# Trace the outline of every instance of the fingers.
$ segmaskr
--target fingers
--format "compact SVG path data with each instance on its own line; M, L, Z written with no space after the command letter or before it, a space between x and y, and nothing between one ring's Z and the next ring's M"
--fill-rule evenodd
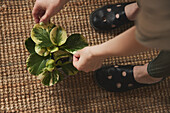
M87 72L94 71L102 66L102 60L101 59L93 58L89 58L87 55L87 53L82 53L85 52L81 50L77 52L73 55L73 64L74 66L77 70Z
M49 23L50 19L55 13L54 12L56 11L52 10L55 8L52 6L46 10L45 14L41 17L40 22L47 23Z
M78 57L74 56L73 57L73 62L76 62L80 59Z
M73 63L74 67L78 68L78 63L80 56L80 55L77 51L73 56Z
M80 52L78 50L74 55L75 58L78 59L80 58Z
M37 23L41 22L45 23L49 23L49 21L51 17L52 15L53 17L53 8L52 10L53 7L48 8L42 7L36 4L35 5L32 12L33 17L35 22Z
M44 15L40 18L40 22L42 22L46 24L47 23L49 23L50 17L50 15L48 11L46 11Z
M49 23L51 17L56 14L56 13L60 11L60 10L64 4L60 3L57 1L53 3L52 3L49 1L43 0L45 1L39 1L37 0L35 3L32 13L33 17L34 17L34 21L37 23L42 22L46 24Z
M39 19L40 21L39 16L39 11L40 11L37 5L35 3L35 5L32 12L33 17L35 22L38 23L39 23Z
M82 51L81 50L76 52L75 54L73 55L73 64L75 68L80 71L88 72L91 71L91 67L86 66L87 64L86 63L87 63L83 55ZM85 63L86 62L86 63ZM86 64L86 65L85 64ZM90 69L89 69L90 68Z

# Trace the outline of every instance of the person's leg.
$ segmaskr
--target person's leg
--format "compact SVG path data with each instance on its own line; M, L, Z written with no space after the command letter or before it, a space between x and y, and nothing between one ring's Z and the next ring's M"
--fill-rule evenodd
M170 75L170 59L169 61L170 55L170 51L161 51L159 55L152 61L147 64L146 64L142 66L135 66L134 69L134 77L137 82L141 83L150 84L155 83L161 80L162 80L162 78Z
M161 51L157 58L154 59L154 60L149 63L147 68L148 72L152 77L156 77L157 78L170 76L170 51Z
M129 5L125 6L125 13L128 19L132 21L134 21L136 18L139 11L139 8L137 3L133 3L131 4L127 4Z

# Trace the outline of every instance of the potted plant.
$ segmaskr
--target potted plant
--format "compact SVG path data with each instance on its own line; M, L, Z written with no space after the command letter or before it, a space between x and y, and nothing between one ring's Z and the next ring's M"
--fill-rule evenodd
M38 77L44 85L50 86L55 84L62 80L65 76L66 75L73 75L77 73L77 69L73 66L72 61L72 57L75 52L87 46L88 46L88 44L85 39L81 34L72 34L71 36L67 37L67 33L66 32L61 26L57 26L51 23L47 24L35 24L32 30L31 31L31 37L26 39L25 44L26 49L30 52L30 56L27 59L26 63L29 73Z

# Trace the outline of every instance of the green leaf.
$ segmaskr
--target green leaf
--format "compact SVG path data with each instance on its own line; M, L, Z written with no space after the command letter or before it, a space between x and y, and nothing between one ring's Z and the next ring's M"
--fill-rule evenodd
M27 66L27 68L29 72L30 73L34 75L36 75L40 74L45 67L46 67L46 63L50 58L50 56L44 57L37 55L39 54L34 53L32 54L28 57L26 64Z
M46 63L46 67L48 71L52 72L54 70L55 66L55 61L52 59L48 60Z
M59 82L60 78L60 76L62 76L60 72L59 71L55 69L51 72L46 69L44 69L42 73L39 75L38 74L38 79L40 79L42 83L43 84L49 86L53 85L58 82Z
M51 30L50 34L50 38L52 43L57 46L61 46L62 45L66 42L67 38L67 34L65 30L61 27L59 26L60 27L55 27Z
M26 39L25 42L25 46L27 50L31 53L35 53L34 46L35 48L35 44L31 38L32 37L30 37Z
M26 63L28 71L32 74L38 76L38 77L44 85L46 85L50 86L64 79L65 75L75 75L78 71L73 65L71 59L73 55L76 51L88 46L88 44L83 36L79 34L74 34L67 38L67 34L65 30L61 27L57 27L53 24L49 23L49 24L40 23L42 24L36 24L33 28L31 32L31 37L29 38L25 41L25 45L27 49L31 54L28 58Z
M67 63L61 66L61 67L64 73L68 75L73 75L77 74L78 70L74 67L72 63Z
M88 44L83 36L79 34L74 34L70 36L69 36L66 42L61 48L66 50L68 52L74 54L76 51L81 49L87 46L88 46Z
M45 30L46 28L46 30L49 34L51 31L56 25L51 23L47 23L49 24L43 24L41 25Z
M40 45L36 45L35 47L35 51L38 55L42 56L46 56L49 55L50 52L48 51L46 47L41 47Z
M44 23L42 22L40 22L40 25L44 25Z
M31 37L34 42L39 45L43 47L48 47L52 46L52 42L50 40L50 33L51 29L55 26L52 24L44 25L36 24L33 28L31 32Z
M63 58L59 59L56 63L56 66L57 68L67 64L71 63L73 62L69 61L69 57L65 57L67 58Z
M59 48L55 46L50 46L52 47L47 47L47 50L51 52L52 53L53 53L59 50Z
M56 61L62 58L71 57L72 57L72 54L68 53L70 52L60 50L58 51L53 53L54 60Z

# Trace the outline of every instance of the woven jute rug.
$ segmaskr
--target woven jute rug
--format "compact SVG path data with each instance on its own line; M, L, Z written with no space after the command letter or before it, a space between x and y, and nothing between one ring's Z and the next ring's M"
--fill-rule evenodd
M166 113L170 112L170 78L167 78L160 83L153 85L121 93L110 93L98 87L93 79L93 72L88 73L80 72L76 75L69 77L63 81L51 87L43 86L39 80L34 76L29 74L26 68L26 60L29 54L24 45L25 39L30 36L30 32L34 24L33 18L31 13L35 2L34 0L1 0L0 3L0 113L7 112L45 112L72 113L76 112L87 113L106 113L123 112L127 113L132 112L137 112L139 113L144 112L148 113L151 112ZM133 23L127 24L110 32L98 32L91 28L89 22L89 16L91 12L100 7L107 4L131 2L127 0L71 0L57 15L51 18L51 22L64 27L69 35L75 33L80 33L84 35L89 43L89 45L93 45L100 44L108 40L113 38L133 25ZM160 51L154 49L153 50L140 53L136 55L121 57L113 57L106 59L103 63L103 65L107 65L111 64L116 65L125 65L129 64L136 65L141 65L147 63L156 57Z

